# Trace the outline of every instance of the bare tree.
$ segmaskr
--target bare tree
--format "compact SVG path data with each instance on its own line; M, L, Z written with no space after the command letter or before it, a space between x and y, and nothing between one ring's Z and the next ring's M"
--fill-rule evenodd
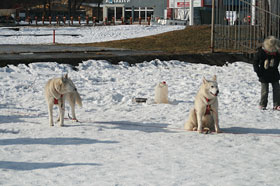
M100 19L100 15L101 17L100 12L100 6L103 2L103 0L86 0L83 2L88 3L96 3L97 5L97 21L101 20Z
M52 4L52 0L48 0L48 15L51 16L51 10Z
M47 0L43 0L43 14L41 15L46 16L46 12Z
M13 7L17 4L17 0L1 0L0 2L0 6L2 9L6 9L15 8Z
M17 4L24 9L25 9L27 16L29 15L29 10L30 12L31 7L36 6L36 5L41 4L41 0L12 0L13 2Z
M69 17L74 16L76 15L76 11L80 9L80 6L83 5L81 4L85 2L85 0L68 0L68 11Z
M72 15L72 0L68 0L68 9L69 19Z
M81 7L83 3L97 3L98 5L98 11L100 8L100 4L102 4L103 0L68 0L68 8L69 16L75 16L77 11L80 10L80 6ZM98 14L99 16L99 13Z

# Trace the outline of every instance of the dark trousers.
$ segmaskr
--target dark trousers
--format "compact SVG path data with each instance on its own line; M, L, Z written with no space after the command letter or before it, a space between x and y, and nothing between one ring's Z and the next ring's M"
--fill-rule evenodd
M269 88L269 83L261 83L261 93L260 106L267 107L268 100ZM273 94L273 106L280 106L280 89L279 82L272 82L274 83L270 83L272 84Z

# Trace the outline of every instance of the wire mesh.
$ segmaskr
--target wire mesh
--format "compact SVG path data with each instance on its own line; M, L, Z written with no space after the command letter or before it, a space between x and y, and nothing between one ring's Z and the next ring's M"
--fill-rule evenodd
M280 24L280 4L279 0L215 0L215 10L214 39L215 37L214 45L215 51L227 51L240 52L245 54L251 57L255 51L261 44L266 37L272 35L279 38L280 34L279 32Z

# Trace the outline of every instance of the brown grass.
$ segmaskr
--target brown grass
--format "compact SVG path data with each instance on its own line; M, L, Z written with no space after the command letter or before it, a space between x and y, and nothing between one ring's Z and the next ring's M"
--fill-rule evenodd
M136 50L151 51L160 51L168 53L179 54L183 54L190 53L194 54L199 53L205 53L210 52L211 27L207 25L208 26L188 26L183 30L179 30L151 36L139 38L130 39L105 42L86 44L82 45L90 46L103 47L120 48Z

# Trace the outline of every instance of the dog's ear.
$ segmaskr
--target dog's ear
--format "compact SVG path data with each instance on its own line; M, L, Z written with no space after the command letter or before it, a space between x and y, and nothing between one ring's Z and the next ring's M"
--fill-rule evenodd
M68 78L68 73L66 74L63 76L62 76L61 80L63 81L61 82L66 82L66 81Z
M215 74L212 79L214 80L212 81L217 81L217 76Z
M203 78L203 84L207 84L208 82L205 78L204 76Z
M65 76L63 76L59 79L59 83L60 81L61 83L66 82Z

